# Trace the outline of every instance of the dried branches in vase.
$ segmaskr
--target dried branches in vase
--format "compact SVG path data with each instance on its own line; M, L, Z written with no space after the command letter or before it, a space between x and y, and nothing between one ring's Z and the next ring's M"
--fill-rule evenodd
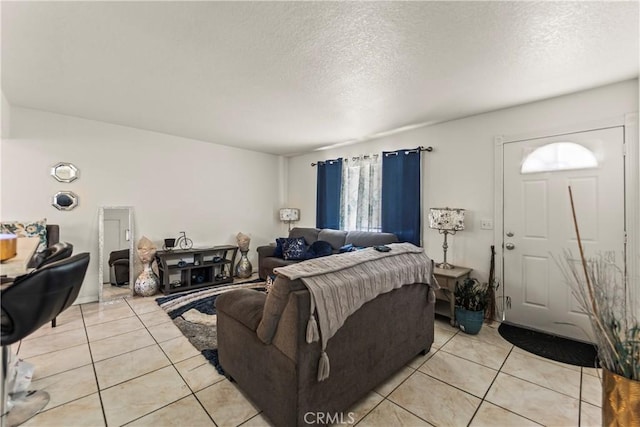
M587 259L576 260L569 250L564 252L564 263L559 263L564 275L567 279L582 310L589 315L593 330L594 339L598 349L598 355L601 366L623 377L640 381L640 326L626 284L623 271L616 265L614 256L610 253Z
M595 343L598 349L598 356L603 373L602 424L608 426L640 425L640 324L637 317L638 311L637 302L632 299L626 271L626 266L622 269L615 264L615 257L611 254L600 255L594 258L585 258L576 217L573 195L569 186L569 194L580 257L577 261L569 251L565 251L564 261L558 263L581 308L589 317L592 326Z
M239 232L236 236L237 243L240 251L242 252L246 252L249 250L249 246L251 238L247 235L241 232Z

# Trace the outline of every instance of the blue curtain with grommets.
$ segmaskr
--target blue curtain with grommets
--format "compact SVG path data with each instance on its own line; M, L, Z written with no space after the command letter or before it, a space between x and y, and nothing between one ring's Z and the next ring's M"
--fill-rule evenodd
M317 163L317 192L316 215L316 227L320 229L326 228L339 229L340 225L340 211L342 178L342 157L334 160L321 161Z
M395 233L401 242L409 242L417 246L421 244L421 156L420 149L410 149L390 152L383 152L382 167L382 181L381 202L382 206L381 219L382 231Z

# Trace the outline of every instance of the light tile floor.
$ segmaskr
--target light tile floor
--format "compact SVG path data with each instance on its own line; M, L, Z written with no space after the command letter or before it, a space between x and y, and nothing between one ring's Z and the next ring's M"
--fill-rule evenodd
M47 390L52 398L46 409L23 426L241 426L264 426L270 423L235 385L222 376L196 351L152 298L124 296L110 301L73 306L58 317L58 328L46 325L13 348L18 356L36 365L31 388ZM467 335L450 326L447 319L437 318L435 328L435 341L430 354L416 358L368 395L352 409L354 423L360 426L597 426L601 425L600 406L601 388L597 370L577 367L550 361L520 350L501 338L496 326L485 325L477 336Z

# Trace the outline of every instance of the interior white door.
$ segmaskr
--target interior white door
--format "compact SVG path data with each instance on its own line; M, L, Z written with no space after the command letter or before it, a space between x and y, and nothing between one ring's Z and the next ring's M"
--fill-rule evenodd
M619 264L624 260L625 219L624 214L624 136L622 126L538 139L506 143L503 152L503 193L504 207L503 266L504 290L511 303L505 312L507 322L587 342L591 328L587 316L580 310L571 290L554 259L561 259L564 250L568 248L577 259L579 254L571 210L568 187L572 189L581 240L587 256L613 251ZM595 157L598 165L581 169L557 170L523 174L522 168L525 161L537 148L546 147L547 160L553 160L554 152L557 160L562 160L563 154L557 150L559 141L574 143L589 150ZM580 156L574 153L569 160L575 160Z

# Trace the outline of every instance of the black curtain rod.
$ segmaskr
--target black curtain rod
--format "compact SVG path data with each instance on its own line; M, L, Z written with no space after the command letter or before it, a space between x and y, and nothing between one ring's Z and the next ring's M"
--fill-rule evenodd
M420 146L416 148L415 149L403 150L398 150L391 152L389 152L385 153L385 156L396 155L400 154L398 153L404 151L405 155L414 152L421 152L425 151L428 152L432 152L434 147L430 146L426 147Z
M331 164L338 161L339 160L341 160L341 158L339 159L334 159L322 161L320 161L317 163L311 163L311 166L316 166L318 164L323 163L327 163Z
M387 155L397 155L399 151L404 151L406 155L407 154L411 152L432 152L434 147L430 146L424 147L422 146L416 147L418 148L407 150L398 150L394 152L387 153ZM324 163L328 162L330 163L335 161L338 159L333 159L335 160L329 160L323 161L316 163L311 163L312 168L313 167L320 163Z
M347 158L343 160L345 161L350 161L348 160L354 161L360 159L368 159L374 157L379 157L379 154L374 154L370 155L366 155L356 156L351 157L351 159Z

